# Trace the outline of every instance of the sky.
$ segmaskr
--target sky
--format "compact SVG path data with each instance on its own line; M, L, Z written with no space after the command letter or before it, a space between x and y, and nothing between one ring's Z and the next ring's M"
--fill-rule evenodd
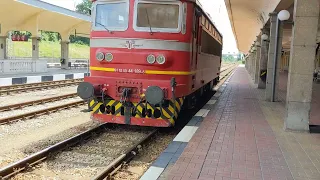
M234 53L232 52L238 53L238 51L233 33L231 27L226 7L225 6L224 0L200 0L201 3L204 8L204 10L210 14L219 31L223 34L223 42L224 44L223 49L223 53ZM71 10L75 10L75 5L83 0L41 0L58 6L60 6Z

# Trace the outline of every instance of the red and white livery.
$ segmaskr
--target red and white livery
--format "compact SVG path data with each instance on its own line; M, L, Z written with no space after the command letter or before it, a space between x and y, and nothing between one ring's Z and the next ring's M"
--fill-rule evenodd
M204 12L197 0L95 0L92 7L92 27L90 43L90 77L85 77L85 81L78 86L78 96L88 101L93 119L104 122L112 123L164 127L173 126L182 107L191 107L197 97L202 95L204 91L212 89L218 80L221 65L222 43L222 36L212 22L210 16Z

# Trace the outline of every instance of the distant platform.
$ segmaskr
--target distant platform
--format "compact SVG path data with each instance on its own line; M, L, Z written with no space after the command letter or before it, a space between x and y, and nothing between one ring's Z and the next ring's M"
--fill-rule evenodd
M82 78L85 76L89 76L89 71L87 68L75 69L68 69L52 68L48 68L48 72L42 73L33 73L13 74L0 74L0 86L4 86L16 84L36 83L40 82L49 81L55 81L69 79L77 79Z
M300 132L283 131L284 122L283 120L286 115L286 105L282 102L269 102L265 101L265 89L257 89L246 69L240 66L236 70L232 76L218 89L219 93L211 98L211 99L192 119L173 140L139 180L268 180L320 180L320 156L319 152L320 148L320 135ZM281 77L285 79L285 75Z

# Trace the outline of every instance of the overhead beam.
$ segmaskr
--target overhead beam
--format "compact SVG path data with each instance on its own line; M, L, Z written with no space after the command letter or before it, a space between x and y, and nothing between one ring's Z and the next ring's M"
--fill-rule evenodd
M42 13L43 14L47 11L42 11L34 14L25 18L18 22L15 26L17 29L18 30L22 30L29 31L32 35L34 37L38 37L39 25L39 19Z

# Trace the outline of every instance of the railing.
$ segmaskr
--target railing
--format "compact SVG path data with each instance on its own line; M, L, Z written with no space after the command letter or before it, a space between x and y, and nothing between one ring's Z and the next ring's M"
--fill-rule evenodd
M47 72L47 61L43 60L39 61L40 60L0 60L0 73L9 73L7 74L13 73L17 73L21 72L26 73Z
M82 68L87 67L90 65L87 63L81 63L73 62L75 63L71 63L70 68ZM61 67L61 63L47 63L47 67L50 68L59 68Z

